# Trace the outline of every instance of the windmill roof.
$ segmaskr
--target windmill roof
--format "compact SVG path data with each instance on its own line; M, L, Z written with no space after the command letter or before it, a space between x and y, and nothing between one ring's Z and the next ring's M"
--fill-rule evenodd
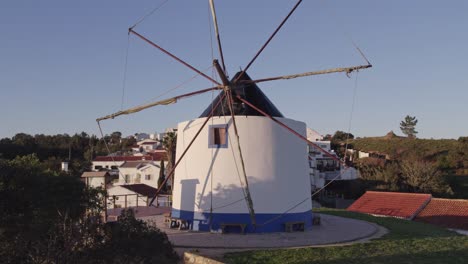
M384 192L368 191L352 204L347 210L356 212L395 217L407 219L412 219L425 207L431 198L431 194L406 193L392 192Z
M254 109L247 105L246 105L236 98L238 95L264 112L274 117L284 117L281 113L260 89L255 83L242 83L242 81L250 81L251 79L246 73L232 86L233 100L233 109L234 115L255 116L264 116ZM217 107L213 109L214 111L213 116L230 116L231 114L227 98L224 98L221 104ZM219 101L225 93L223 90L204 111L199 117L207 117L211 114L212 109ZM241 72L239 72L232 78L231 82L235 81Z
M463 229L468 230L468 200L456 199L447 199L433 198L425 208L416 216L415 220L445 227L452 228Z

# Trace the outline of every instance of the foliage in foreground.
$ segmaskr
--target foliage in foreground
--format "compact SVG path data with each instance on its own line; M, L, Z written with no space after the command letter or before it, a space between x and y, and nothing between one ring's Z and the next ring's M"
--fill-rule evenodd
M387 228L390 232L382 238L366 243L343 246L277 250L266 250L227 254L224 259L229 263L293 263L297 264L308 263L325 263L329 264L348 263L409 263L413 264L426 263L465 263L468 258L468 237L459 235L445 229L426 224L391 218L374 217L369 215L348 212L341 210L334 210L324 209L322 213L354 218L376 223Z
M0 218L0 263L175 263L179 260L166 235L156 228L148 225L142 221L135 219L133 211L123 211L117 222L110 224L106 224L101 221L102 203L103 192L95 189L87 189L79 179L66 175L61 175L44 168L36 156L32 155L10 160L0 160Z

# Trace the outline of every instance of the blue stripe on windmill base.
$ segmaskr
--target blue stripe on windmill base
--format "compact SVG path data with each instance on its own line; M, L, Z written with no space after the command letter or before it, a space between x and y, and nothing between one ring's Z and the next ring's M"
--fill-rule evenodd
M197 212L180 210L172 208L172 217L179 218L187 220L198 228L199 231L205 231L216 230L220 231L222 223L227 223L248 224L245 231L248 233L279 232L284 232L285 228L284 223L289 222L301 221L305 223L305 229L311 228L312 224L312 212L308 211L300 213L274 214L255 214L255 217L257 225L255 229L251 222L250 216L248 213L242 214L220 213L215 213L211 214L211 230L210 227L210 213L208 212L201 213Z

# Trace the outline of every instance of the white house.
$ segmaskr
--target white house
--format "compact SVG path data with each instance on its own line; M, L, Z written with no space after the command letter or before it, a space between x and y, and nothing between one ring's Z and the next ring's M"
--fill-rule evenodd
M147 155L131 156L99 156L95 158L92 162L92 166L91 170L95 171L106 170L118 172L118 167L122 165L125 161L152 161L157 163L158 165L162 158L167 163L166 153L163 149L162 151L157 151L150 153L145 154Z
M160 165L152 161L141 160L143 161L127 161L118 167L119 173L119 180L113 184L116 186L118 185L135 184L144 184L158 189L158 180L160 173Z
M93 171L89 172L84 172L81 176L82 179L88 187L107 189L111 184L111 182L117 178L109 173L110 172L104 171Z
M111 209L114 208L124 208L135 207L148 206L152 199L156 195L157 189L153 187L149 186L145 184L129 184L127 185L116 185L111 187L107 190L108 194L107 204L107 208ZM162 206L169 206L169 195L163 194L159 194L155 203L154 204L158 204Z
M358 178L358 171L354 168L345 168L341 166L339 162L324 153L316 147L309 146L309 157L310 177L312 188L312 190L321 188L325 185L327 181L334 180L352 180ZM308 128L307 135L308 140L314 143L319 147L336 157L338 157L335 152L331 148L331 141L323 141L323 137L314 130Z
M146 133L136 133L134 137L137 141L141 141L147 139L151 138L150 137L150 135Z

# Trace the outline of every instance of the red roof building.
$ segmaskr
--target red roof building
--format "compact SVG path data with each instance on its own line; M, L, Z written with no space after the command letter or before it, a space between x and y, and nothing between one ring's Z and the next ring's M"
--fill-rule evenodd
M392 192L384 192L368 191L352 204L347 210L350 211L370 214L375 215L395 217L411 220L428 204L431 199L431 194L404 193Z
M125 161L140 161L144 160L151 161L160 161L161 159L166 160L167 160L166 153L164 152L153 152L148 155L136 156L99 156L97 157L92 161L97 162L105 162L120 161L118 162Z
M468 200L451 199L447 199L433 198L425 208L416 216L415 221L423 222L445 227L450 228L461 229L468 230Z

